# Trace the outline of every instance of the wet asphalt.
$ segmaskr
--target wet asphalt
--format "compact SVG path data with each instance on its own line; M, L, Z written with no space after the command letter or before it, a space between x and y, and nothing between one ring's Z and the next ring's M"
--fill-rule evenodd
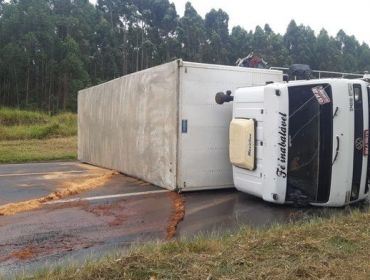
M170 237L179 238L190 238L202 234L230 232L242 226L262 227L277 223L284 223L305 218L321 211L310 208L300 209L269 204L251 196L232 190L205 191L179 194L171 193L141 181L117 173L101 187L70 197L63 203L46 204L36 210L28 211L9 216L0 216L0 274L10 277L23 271L32 271L48 265L79 262L89 258L100 257L108 253L119 252L132 246L150 241L166 240ZM8 165L0 165L0 205L28 200L45 196L61 187L65 182L98 176L107 170L75 162L61 162ZM186 213L181 212L181 203Z

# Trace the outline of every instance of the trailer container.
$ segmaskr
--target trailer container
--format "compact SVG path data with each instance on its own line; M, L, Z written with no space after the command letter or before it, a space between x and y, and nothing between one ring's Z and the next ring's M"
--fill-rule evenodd
M215 105L214 96L219 91L233 91L241 87L264 85L268 82L278 82L283 80L282 71L191 63L178 60L173 62L122 77L103 84L80 91L78 97L78 157L80 161L115 170L170 190L187 191L233 187L233 179L232 166L229 160L229 125L232 118L232 103L221 106Z

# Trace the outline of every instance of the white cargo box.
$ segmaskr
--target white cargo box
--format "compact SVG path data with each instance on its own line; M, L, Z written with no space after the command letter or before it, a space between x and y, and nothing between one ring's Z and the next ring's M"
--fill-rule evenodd
M221 91L232 90L241 87L264 85L268 81L282 81L282 71L191 63L178 60L173 62L122 77L114 80L79 92L78 99L78 157L80 161L115 170L167 189L185 191L233 187L232 167L229 158L229 125L232 118L232 104L216 105L215 94Z

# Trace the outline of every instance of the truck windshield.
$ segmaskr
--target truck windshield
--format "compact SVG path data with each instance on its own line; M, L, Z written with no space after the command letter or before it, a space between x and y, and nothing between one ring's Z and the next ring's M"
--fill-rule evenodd
M287 187L287 195L286 200L292 202L318 202L323 203L329 200L331 178L332 162L333 117L332 94L330 85L326 84L319 84L315 85L295 86L289 87L289 139L288 162ZM316 96L314 93L316 89Z

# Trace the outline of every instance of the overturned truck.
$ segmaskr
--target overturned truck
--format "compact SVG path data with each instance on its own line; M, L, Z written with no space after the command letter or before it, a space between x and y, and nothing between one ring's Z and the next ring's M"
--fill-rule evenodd
M370 93L367 74L361 79L332 78L311 80L311 69L298 67L298 71L293 71L290 76L299 81L283 82L287 76L280 69L270 70L191 63L178 60L173 62L139 72L81 91L78 96L78 157L81 161L115 170L170 190L185 191L235 187L240 191L254 195L273 203L293 203L297 205L341 206L365 199L369 192L370 161L368 156L369 144L369 109ZM213 99L217 91L216 102L222 106L216 105ZM330 74L326 71L318 76Z

